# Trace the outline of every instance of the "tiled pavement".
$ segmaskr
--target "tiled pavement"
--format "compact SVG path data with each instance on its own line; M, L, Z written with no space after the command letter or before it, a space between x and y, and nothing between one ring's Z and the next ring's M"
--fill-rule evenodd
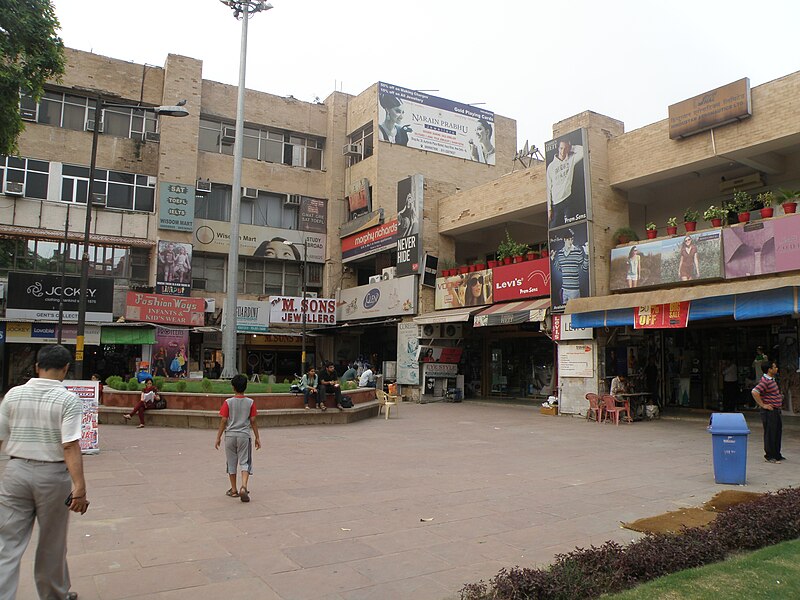
M213 448L214 431L102 426L100 455L85 457L89 486L90 512L71 518L69 559L74 589L82 600L153 599L415 600L455 598L462 584L490 578L503 566L548 564L558 552L611 539L627 543L638 535L619 527L621 522L701 503L726 486L714 485L711 463L711 442L703 420L662 420L617 426L593 424L577 418L543 416L530 407L467 404L403 404L390 420L372 419L344 426L300 426L262 430L264 448L256 453L249 505L225 496L224 455ZM800 484L800 428L784 430L785 464L765 464L760 451L761 426L751 426L747 490L760 491ZM19 599L34 599L32 563L35 540L24 557Z

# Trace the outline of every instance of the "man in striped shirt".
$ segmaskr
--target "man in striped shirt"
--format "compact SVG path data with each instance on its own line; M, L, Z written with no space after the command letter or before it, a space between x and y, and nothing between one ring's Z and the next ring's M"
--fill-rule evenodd
M581 248L574 245L574 232L570 227L564 234L564 245L556 254L554 258L554 267L561 272L562 280L562 301L565 305L569 299L581 298L581 279L588 275L589 266L588 249L588 242Z
M30 379L26 384L11 389L0 404L0 445L10 457L0 487L0 600L14 600L17 591L20 562L30 539L35 518L39 528L39 539L33 573L39 598L76 600L78 594L70 591L70 579L66 560L68 510L85 514L88 504L80 445L82 412L81 402L74 394L66 390L62 382L69 368L72 356L62 345L44 346L37 354L37 378Z
M775 380L778 370L777 363L769 361L763 361L760 366L764 374L759 382L752 390L752 396L760 408L760 414L764 431L764 440L765 460L770 463L777 463L785 459L781 454L782 421L781 412L783 397Z

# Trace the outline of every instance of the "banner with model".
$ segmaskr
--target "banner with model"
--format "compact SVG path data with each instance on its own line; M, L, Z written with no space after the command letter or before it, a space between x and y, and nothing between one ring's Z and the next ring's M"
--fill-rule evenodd
M422 255L422 230L424 181L422 175L414 175L398 182L397 187L397 218L398 224L396 248L396 260L397 276L404 276L418 273L420 269L420 262Z
M156 279L156 293L161 294L181 296L190 296L191 290L191 282L192 244L175 242L164 240L158 240L158 265Z
M586 135L582 128L545 143L546 178L548 223L549 228L553 229L581 221L591 217L588 159L584 161L584 156L588 156L586 149Z

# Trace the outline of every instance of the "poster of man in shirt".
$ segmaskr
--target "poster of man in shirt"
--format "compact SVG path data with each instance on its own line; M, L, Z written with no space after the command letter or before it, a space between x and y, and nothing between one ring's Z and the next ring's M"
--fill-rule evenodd
M156 282L156 294L183 296L189 296L191 291L192 271L191 272L192 244L182 243L164 240L158 240L158 264Z
M549 229L557 228L589 218L589 194L586 183L589 179L588 174L588 160L584 160L586 148L585 132L582 128L545 143L547 203Z
M396 273L398 277L419 273L419 266L422 256L421 239L423 203L423 175L414 175L398 182L397 187L397 197L398 227L396 249Z
M590 247L588 242L587 221L578 224L549 231L549 253L551 261L551 296L552 314L563 313L568 300L588 296L590 289Z

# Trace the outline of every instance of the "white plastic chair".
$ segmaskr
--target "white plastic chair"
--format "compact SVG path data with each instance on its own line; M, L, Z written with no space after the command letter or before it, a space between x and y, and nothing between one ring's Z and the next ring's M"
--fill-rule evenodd
M399 398L396 396L391 396L382 390L376 389L376 396L379 402L379 415L381 412L381 410L385 408L385 420L389 418L390 409L393 407L397 407Z

